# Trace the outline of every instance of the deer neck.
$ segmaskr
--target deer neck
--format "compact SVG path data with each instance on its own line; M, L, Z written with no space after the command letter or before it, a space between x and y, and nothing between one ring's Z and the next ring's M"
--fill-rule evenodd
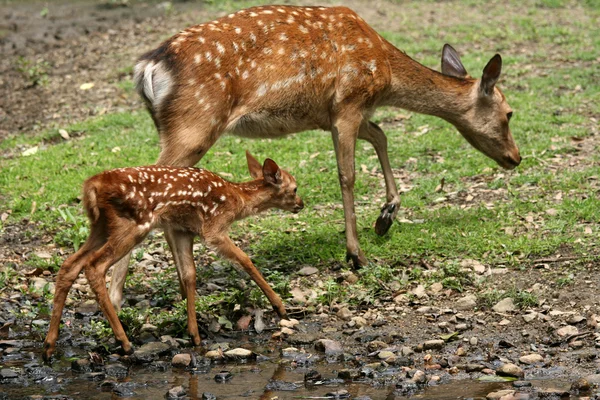
M394 48L389 58L391 71L391 83L390 90L384 101L384 105L391 105L424 114L436 116L455 124L459 123L463 116L472 106L472 88L475 81L471 79L462 79L448 76L433 70L417 62L399 50Z
M271 197L266 188L262 179L252 181L234 184L233 187L237 192L241 201L236 214L236 219L241 219L265 211L271 207L270 201Z

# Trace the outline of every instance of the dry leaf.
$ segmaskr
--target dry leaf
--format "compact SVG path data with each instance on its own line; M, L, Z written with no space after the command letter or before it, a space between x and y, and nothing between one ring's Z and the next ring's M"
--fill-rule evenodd
M35 146L33 147L28 149L22 152L22 156L30 156L36 154L39 148L37 147L39 146Z
M79 89L82 90L88 90L94 87L94 83L84 83L80 85Z
M59 129L59 131L58 131L61 137L66 140L70 139L69 133L64 129Z

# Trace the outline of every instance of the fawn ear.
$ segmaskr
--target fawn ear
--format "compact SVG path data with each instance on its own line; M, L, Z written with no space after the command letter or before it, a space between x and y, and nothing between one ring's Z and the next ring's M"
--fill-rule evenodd
M441 68L444 75L452 76L458 78L467 78L468 74L460 59L460 57L457 52L453 47L446 43L443 48L442 57Z
M250 154L248 150L246 150L246 155L248 167L251 176L255 179L257 179L262 178L263 174L263 168L259 162Z
M496 54L488 63L485 67L482 75L480 88L483 94L488 95L492 94L494 87L500 76L502 67L502 59L500 55Z
M262 172L265 182L275 185L278 185L282 183L281 171L278 165L271 159L267 158L264 163L262 168Z

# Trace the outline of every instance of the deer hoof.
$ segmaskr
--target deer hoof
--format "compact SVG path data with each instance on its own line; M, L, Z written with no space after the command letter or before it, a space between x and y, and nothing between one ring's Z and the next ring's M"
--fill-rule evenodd
M44 344L44 349L42 353L42 358L45 363L50 363L52 356L54 352L54 347L47 343Z
M378 218L375 225L375 231L377 235L382 236L386 234L390 228L395 218L396 214L397 204L386 204L381 210L380 216Z
M366 258L360 249L357 254L353 254L349 252L347 252L346 258L346 262L351 261L352 261L353 267L355 269L359 269L363 266L364 266L368 263Z

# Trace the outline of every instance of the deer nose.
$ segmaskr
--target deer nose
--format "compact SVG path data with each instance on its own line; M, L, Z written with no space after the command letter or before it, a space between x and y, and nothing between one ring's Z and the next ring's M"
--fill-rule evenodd
M522 158L517 150L514 154L510 154L503 157L503 161L505 162L507 168L512 169L518 166L521 162Z
M304 208L304 204L302 199L298 199L294 208L294 213L298 213L300 211Z

